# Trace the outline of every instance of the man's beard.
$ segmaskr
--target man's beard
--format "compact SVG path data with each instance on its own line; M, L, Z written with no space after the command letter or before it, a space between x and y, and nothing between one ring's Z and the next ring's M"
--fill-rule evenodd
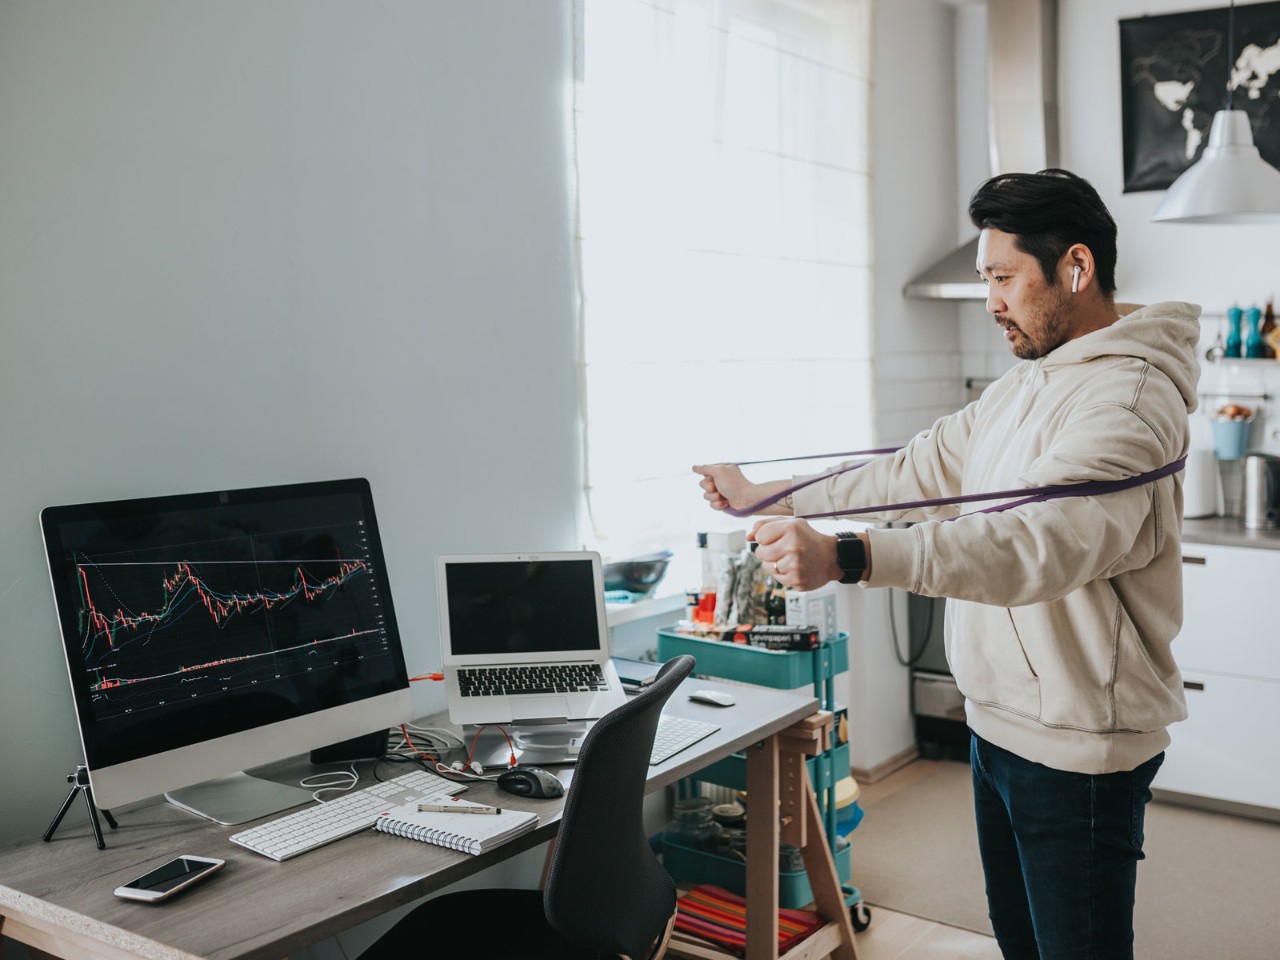
M1026 360L1043 357L1070 339L1070 325L1069 294L1057 287L1052 287L1052 300L1040 312L1038 319L1031 332L1020 323L1014 323L1020 335L1018 339L1010 344L1010 349L1016 358Z

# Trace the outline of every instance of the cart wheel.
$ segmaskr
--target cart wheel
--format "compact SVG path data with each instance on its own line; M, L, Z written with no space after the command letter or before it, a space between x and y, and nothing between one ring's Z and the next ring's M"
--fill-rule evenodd
M860 932L864 931L869 927L871 920L871 914L869 909L863 902L859 901L850 907L850 912L852 927L855 932Z

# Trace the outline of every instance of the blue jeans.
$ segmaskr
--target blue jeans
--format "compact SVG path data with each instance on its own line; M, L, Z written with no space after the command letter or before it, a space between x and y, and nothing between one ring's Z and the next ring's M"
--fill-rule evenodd
M1133 912L1138 861L1142 859L1144 811L1151 794L1149 787L1164 758L1163 752L1132 771L1093 775L1060 771L1024 759L973 735L971 739L971 763L978 837L991 920L1004 960L1133 960Z

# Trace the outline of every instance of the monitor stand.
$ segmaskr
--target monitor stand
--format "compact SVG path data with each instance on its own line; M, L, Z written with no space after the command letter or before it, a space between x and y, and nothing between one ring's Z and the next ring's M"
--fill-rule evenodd
M523 722L502 725L510 739L510 745L496 725L489 725L479 728L473 725L464 726L462 736L469 750L474 740L475 746L471 757L487 768L507 768L513 752L519 764L530 766L576 763L581 742L594 722L584 720L563 722Z
M185 810L220 824L230 826L261 818L314 800L311 791L238 772L164 793L167 801Z

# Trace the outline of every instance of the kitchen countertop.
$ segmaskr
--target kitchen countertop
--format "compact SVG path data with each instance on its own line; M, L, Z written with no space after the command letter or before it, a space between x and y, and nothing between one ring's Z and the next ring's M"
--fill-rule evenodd
M1195 543L1226 546L1247 547L1280 550L1280 529L1246 529L1238 517L1214 517L1201 519L1184 519L1182 529L1182 539L1184 543Z

